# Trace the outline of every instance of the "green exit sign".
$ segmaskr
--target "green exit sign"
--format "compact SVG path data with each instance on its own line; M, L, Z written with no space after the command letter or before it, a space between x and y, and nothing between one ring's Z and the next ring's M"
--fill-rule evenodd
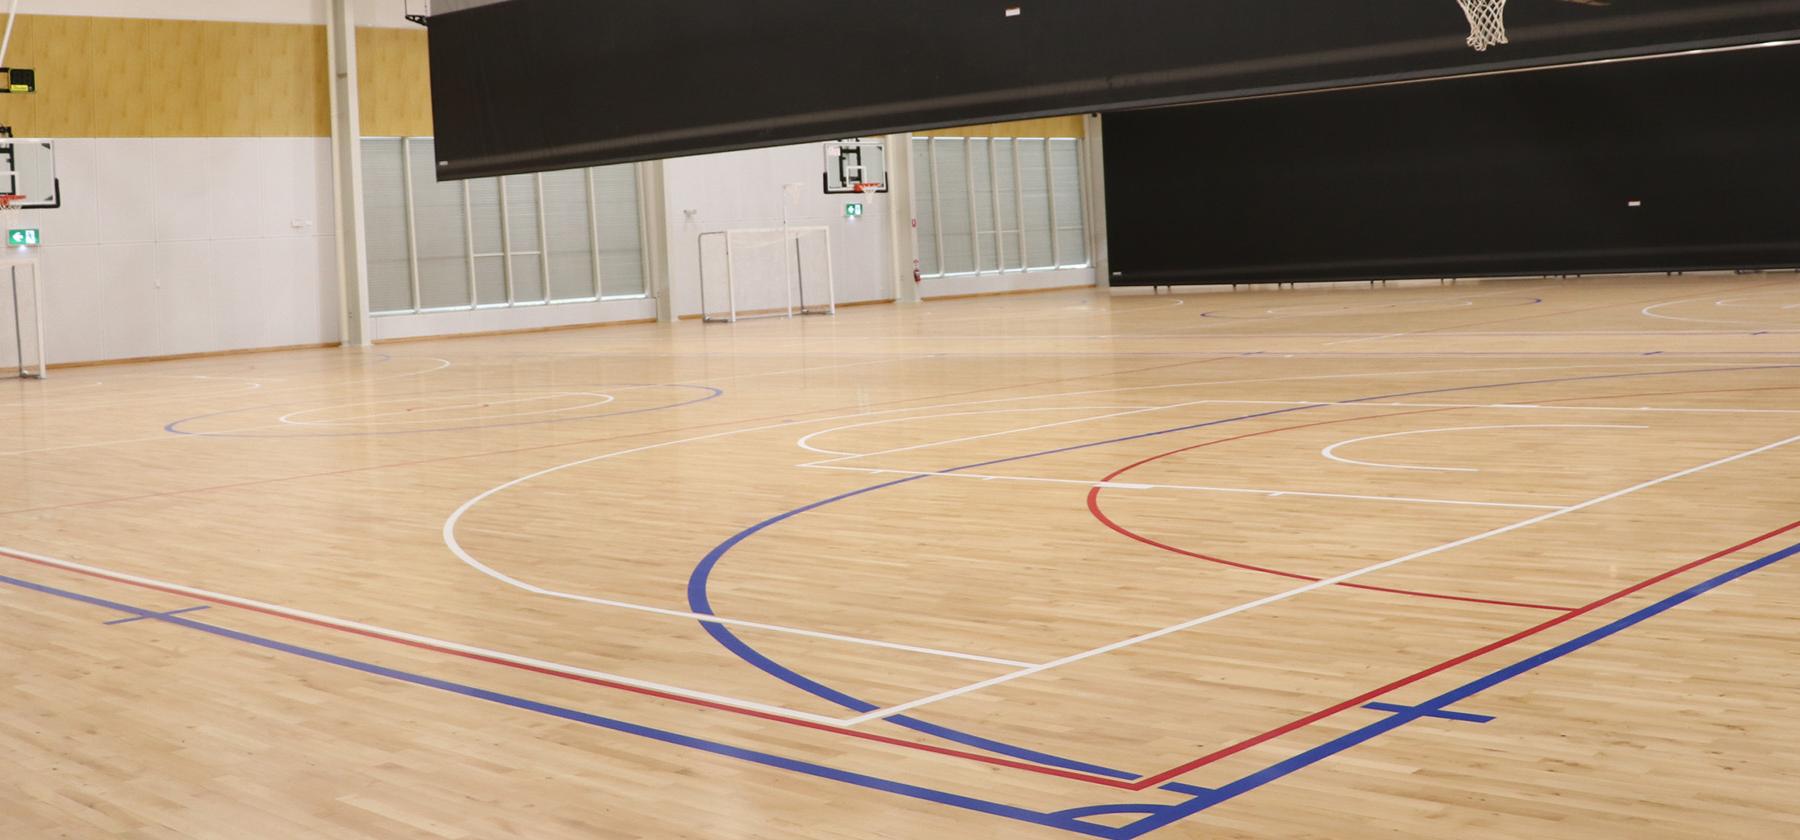
M859 203L850 203L845 205L845 216L848 218L857 218L863 216L864 212L864 205Z
M13 246L25 247L38 246L40 242L39 229L10 229L9 234L9 243Z

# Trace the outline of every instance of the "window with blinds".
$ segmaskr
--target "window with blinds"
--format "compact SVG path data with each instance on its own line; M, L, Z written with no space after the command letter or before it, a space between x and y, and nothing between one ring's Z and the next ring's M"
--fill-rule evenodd
M922 137L913 139L914 202L922 276L937 276L1085 267L1089 264L1080 140L1063 138L990 138Z
M369 263L370 309L375 315L476 308L522 306L645 296L647 291L636 167L627 165L440 183L435 174L435 145L432 138L367 138L363 139L365 226Z

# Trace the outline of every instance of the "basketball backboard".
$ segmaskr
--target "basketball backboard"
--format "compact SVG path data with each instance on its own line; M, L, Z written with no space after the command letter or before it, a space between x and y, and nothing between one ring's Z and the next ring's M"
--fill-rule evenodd
M888 191L888 176L884 142L858 139L850 139L825 143L824 192L828 194L883 193Z
M0 136L0 195L17 195L21 197L10 206L22 209L47 209L60 207L60 186L56 171L54 140L33 138L16 138Z

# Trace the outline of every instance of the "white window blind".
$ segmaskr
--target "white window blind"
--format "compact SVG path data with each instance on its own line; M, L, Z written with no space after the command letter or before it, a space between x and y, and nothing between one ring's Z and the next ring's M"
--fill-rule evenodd
M398 138L371 138L363 141L365 235L369 284L369 307L373 312L415 309L410 272L403 145Z
M432 138L364 138L364 193L371 308L376 315L463 308L512 306L646 296L647 291L637 167L629 165L439 183L435 173L435 145Z
M538 176L534 174L508 176L504 178L507 223L505 229L507 236L506 250L511 270L512 303L542 302L547 300L543 268Z
M643 297L648 290L642 250L642 233L637 168L629 164L589 169L595 192L594 204L599 252L599 278L603 297Z
M593 232L586 169L544 173L541 177L546 241L548 245L549 288L551 300L570 300L591 299L598 296L594 270Z
M439 182L436 177L435 141L430 138L412 138L406 141L409 148L414 238L418 261L419 308L427 310L472 306L464 193L462 182Z
M967 142L961 138L936 138L934 142L938 197L937 204L939 235L942 239L943 271L948 274L972 273L976 271L972 222L971 189L967 153Z
M914 201L921 271L924 276L1083 267L1089 264L1080 140L1060 138L939 138L913 139Z
M921 274L925 276L937 276L942 274L939 256L939 243L935 213L936 193L933 183L935 168L932 159L932 147L930 138L913 138L912 145L914 196L914 209L917 226L918 255Z
M1050 139L1049 144L1052 194L1055 217L1056 254L1057 264L1064 267L1084 265L1088 263L1082 187L1083 182L1079 142L1071 139Z

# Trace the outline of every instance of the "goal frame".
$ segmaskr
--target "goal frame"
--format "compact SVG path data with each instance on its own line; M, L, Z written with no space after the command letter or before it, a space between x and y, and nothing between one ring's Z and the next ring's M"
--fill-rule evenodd
M697 274L700 290L700 314L703 323L734 323L738 321L763 318L791 318L797 315L836 315L835 269L830 226L816 226L789 226L777 228L745 228L705 231L697 236ZM772 310L745 312L740 309L734 245L737 239L745 236L778 237L783 253L785 306ZM814 235L822 238L825 267L824 300L809 299L805 261L797 254L804 237ZM719 301L709 299L706 248L708 240L717 237L724 242L725 302L718 315L712 306Z
M39 260L35 258L0 258L0 268L5 268L10 281L17 368L17 379L47 379L48 360L45 349L44 334L44 315L42 274ZM27 364L25 334L25 327L27 319L20 306L19 285L19 270L22 266L30 269L32 315L30 319L35 328L34 341L37 352L35 371Z

